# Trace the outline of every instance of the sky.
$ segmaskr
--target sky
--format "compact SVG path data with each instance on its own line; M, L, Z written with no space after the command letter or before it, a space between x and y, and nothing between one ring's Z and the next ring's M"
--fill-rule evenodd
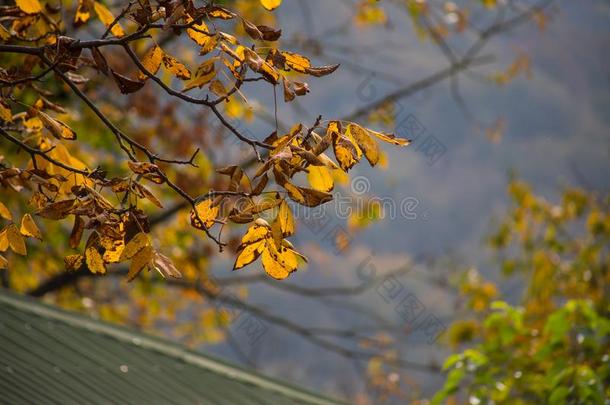
M452 95L450 81L446 80L399 101L405 121L418 123L418 134L408 133L408 123L402 123L397 133L405 132L415 140L407 149L384 147L388 154L388 170L376 170L360 165L351 173L368 192L397 207L396 215L381 220L352 236L349 251L337 254L321 236L325 232L303 226L296 243L311 260L306 270L297 272L287 283L305 287L353 285L362 280L362 266L372 266L381 273L415 262L415 269L399 279L405 289L414 293L430 313L446 324L455 316L455 297L446 290L420 280L431 275L448 280L461 268L474 265L487 277L497 279L497 269L482 240L507 207L506 186L510 172L533 185L535 191L552 200L565 186L578 186L604 193L610 189L610 3L601 1L573 2L558 0L549 10L550 18L543 31L529 23L492 39L480 54L493 57L493 63L472 69L473 74L458 76L460 92L473 117L489 126L501 118L506 125L500 140L494 143L466 116ZM279 22L289 43L294 35L305 32L332 46L315 61L322 64L343 63L334 75L310 81L311 93L299 102L300 110L281 104L278 113L287 121L313 122L319 112L326 118L345 117L358 108L447 66L447 59L432 42L419 39L405 13L389 7L391 27L359 28L350 23L336 34L326 30L350 21L354 2L285 0L279 11ZM273 326L254 346L241 341L263 372L326 393L342 397L362 390L362 377L352 363L305 342L302 338ZM265 285L253 288L249 301L304 324L355 325L359 318L339 311L330 311L314 300L298 297ZM531 75L520 75L505 86L485 84L479 77L504 70L520 52L529 56ZM402 343L403 357L417 360L442 359L447 350L415 334ZM374 290L354 300L361 305L398 320L394 305ZM415 372L413 376L429 393L442 381L437 377ZM236 361L243 361L226 345L203 348ZM326 219L330 226L345 227L345 220L336 216L336 207L330 207ZM337 191L339 196L361 198L355 184ZM444 152L430 158L425 152L430 141ZM215 263L215 273L225 275L230 259ZM429 266L425 258L447 259L450 264ZM451 43L458 49L464 49L473 37ZM519 283L508 280L503 285L507 292ZM261 103L270 94L260 91Z

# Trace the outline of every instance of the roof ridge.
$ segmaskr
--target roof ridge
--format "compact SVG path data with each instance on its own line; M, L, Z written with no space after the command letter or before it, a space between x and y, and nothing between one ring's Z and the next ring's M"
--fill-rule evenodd
M127 327L115 325L89 317L83 314L62 309L26 296L19 295L4 288L0 288L0 302L42 317L62 322L71 326L97 333L149 350L166 355L234 380L255 385L261 388L269 390L295 400L305 401L312 404L343 404L337 401L286 383L276 381L255 371L236 366L219 359L186 348L170 340L142 333Z

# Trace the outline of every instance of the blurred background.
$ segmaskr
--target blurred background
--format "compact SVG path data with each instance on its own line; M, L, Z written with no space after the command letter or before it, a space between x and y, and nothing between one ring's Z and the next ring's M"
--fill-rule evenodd
M352 211L339 206L327 207L320 216L322 224L307 218L301 222L298 243L311 260L307 268L286 283L306 288L358 285L372 273L383 274L400 271L400 276L381 278L374 287L360 294L340 294L327 298L333 303L321 306L320 297L300 296L267 286L252 286L249 300L306 325L322 322L326 328L352 329L367 328L358 309L342 310L348 304L377 313L405 327L391 346L412 362L442 364L448 349L413 326L412 315L400 311L400 302L411 292L425 308L422 315L433 314L446 328L457 315L456 293L447 287L455 276L471 265L488 279L501 281L497 286L506 300L517 302L524 287L519 278L502 279L493 253L484 242L508 208L509 199L506 188L512 174L531 184L536 191L549 199L558 198L564 187L573 186L607 194L610 163L609 111L610 59L610 7L605 2L550 2L538 15L493 34L477 55L483 61L450 77L435 78L452 65L445 52L425 32L426 28L414 23L404 1L286 1L277 15L288 48L316 54L321 64L342 63L336 74L311 83L311 93L293 105L279 105L279 115L289 121L313 122L318 111L328 117L354 117L354 113L395 130L397 135L414 140L407 149L387 148L387 169L382 171L358 165L349 183L335 193L354 204ZM244 349L263 371L345 398L367 391L366 367L315 346L283 329L272 327L256 345L249 347L246 336L241 336ZM460 56L476 43L477 35L469 28L455 33L458 18L446 10L467 11L469 25L482 29L521 14L536 2L500 3L490 9L475 2L429 2L435 18L447 29L446 42ZM365 205L368 197L377 196L385 209L378 219L351 228L345 217ZM438 389L444 377L416 369L407 369L406 384L416 384L428 395ZM344 250L333 246L333 230L349 232L349 247ZM212 349L237 361L244 361L225 343ZM213 263L214 273L221 277L231 265L230 261ZM396 93L390 104L376 103ZM320 242L320 235L330 235L330 240ZM372 113L368 105L381 107Z
M238 0L223 2L257 23L282 27L281 48L310 56L314 65L341 64L333 75L309 80L310 93L288 104L278 100L276 114L273 89L262 82L251 83L242 97L223 107L232 124L262 141L277 126L285 132L296 122L312 125L318 117L359 122L413 141L407 148L384 147L383 170L359 164L348 177L336 177L335 201L309 211L294 206L298 232L292 241L310 261L287 280L279 282L265 276L258 263L233 273L234 251L218 253L212 244L188 230L188 211L178 202L165 204L167 210L152 217L155 237L186 278L185 284L167 282L150 275L128 285L118 279L84 277L59 288L38 289L63 271L59 238L29 266L45 266L40 275L14 271L10 280L12 287L65 307L161 335L276 377L354 403L403 403L432 397L445 384L446 374L440 370L447 357L482 329L455 329L453 321L479 317L495 298L519 305L530 283L526 272L511 271L498 253L506 244L489 242L506 221L523 201L525 182L542 201L565 201L564 190L576 188L596 202L610 189L610 5L607 1L525 0L472 0L451 2L418 0L286 0L271 14L254 1ZM252 148L234 143L200 107L170 100L147 87L129 99L129 109L102 90L96 96L110 116L120 119L124 128L137 129L154 114L163 114L147 130L168 134L155 145L186 155L193 145L202 148L199 173L180 180L204 191L217 184L212 169L252 158ZM187 39L164 44L166 49L190 62ZM206 283L218 293L213 297L200 294L189 283ZM85 129L88 113L74 106ZM58 235L70 232L69 224L54 229ZM607 311L607 295L596 298ZM107 58L120 65L121 57L108 54ZM600 251L607 253L607 239L603 239ZM595 208L607 216L607 205ZM244 229L235 228L237 241ZM94 146L106 148L100 140Z

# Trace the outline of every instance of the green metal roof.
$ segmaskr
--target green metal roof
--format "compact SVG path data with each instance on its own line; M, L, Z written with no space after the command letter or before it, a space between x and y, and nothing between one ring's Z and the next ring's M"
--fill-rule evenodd
M0 288L0 403L26 403L68 403L227 404L338 404L338 402L288 385L187 349L171 342L91 319L78 314L67 312L9 292Z

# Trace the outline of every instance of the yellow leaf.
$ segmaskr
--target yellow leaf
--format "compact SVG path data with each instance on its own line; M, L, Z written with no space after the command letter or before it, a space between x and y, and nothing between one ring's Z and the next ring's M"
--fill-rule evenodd
M386 134L379 132L371 130L368 131L378 138L386 142L391 143L395 145L402 146L406 146L410 144L411 140L406 139L402 138L397 138L395 135L391 134Z
M282 280L288 277L290 273L290 271L280 263L276 261L268 250L265 250L262 254L262 261L263 267L266 273L273 278L278 280Z
M308 262L308 259L303 255L295 250L294 249L294 245L293 247L292 243L287 240L282 240L282 244L281 245L287 249L293 254L295 255L295 260L297 256L303 260L303 261ZM296 268L296 263L295 266Z
M192 28L187 29L187 35L195 42L202 47L200 54L206 54L212 50L215 46L217 42L216 36L209 34L209 30L205 23L202 20L199 24L195 24L191 25ZM189 16L186 20L187 25L188 24L192 23L193 19Z
M377 24L383 24L387 22L387 16L384 10L380 6L376 5L370 4L372 2L360 2L357 15L355 17L357 24L362 25L368 24L372 25Z
M380 151L379 166L380 168L384 169L384 170L388 168L388 159L386 153L382 151Z
M220 80L214 79L210 84L209 89L216 95L220 97L226 97L228 93L227 89L226 89L223 84Z
M216 76L215 67L215 61L219 58L213 58L207 61L206 61L199 66L195 72L191 80L185 84L183 91L187 91L196 87L202 87L208 83Z
M217 6L213 6L209 8L207 13L210 17L223 19L226 20L231 19L235 17L235 14L231 11L222 7Z
M213 199L207 199L200 202L195 206L196 210L191 210L190 218L192 226L198 229L209 228L214 225L216 219L218 215L220 207L218 206L213 206Z
M9 246L8 235L6 227L5 229L1 230L0 233L0 252L3 252L7 250Z
M309 166L308 169L309 170L308 177L309 182L313 189L320 191L327 192L331 191L334 186L334 182L332 177L328 168L324 166Z
M6 229L6 233L8 240L10 248L16 253L25 256L27 253L24 237L20 233L15 224L10 224Z
M311 62L307 57L291 52L284 51L280 53L285 57L286 61L285 62L287 66L298 72L302 73L306 73L307 69L311 67Z
M281 246L279 250L275 247L274 241L267 239L266 249L263 252L261 258L263 267L268 275L279 280L285 279L290 273L296 270L298 263L295 254L290 250L284 246Z
M67 270L78 270L82 265L84 258L83 256L79 254L74 254L76 255L69 255L65 257L64 258L64 263Z
M109 263L116 263L120 261L123 252L125 248L124 240L119 240L117 241L113 241L112 246L108 247L104 253L103 258L104 262Z
M44 218L56 220L60 219L64 219L69 213L70 209L74 206L75 199L70 199L64 200L57 201L47 205L36 213Z
M340 65L334 65L315 67L311 66L311 62L307 57L291 52L281 51L281 57L274 55L274 51L272 50L272 59L274 64L279 68L286 70L289 68L300 73L308 74L317 77L321 77L333 73ZM302 89L302 91L307 91L307 89Z
M271 11L272 10L273 10L281 5L282 0L260 0L261 3L264 8Z
M248 244L259 241L266 238L269 234L269 225L260 225L255 223L254 225L250 226L248 230L241 240L242 244Z
M350 124L347 128L346 132L356 143L363 152L365 156L369 162L371 166L375 166L379 162L380 158L379 148L376 142L370 135L367 130L355 124Z
M294 218L291 210L286 201L284 200L281 204L278 212L277 219L275 219L279 221L280 229L282 232L282 236L289 236L295 233L295 227Z
M12 215L6 206L1 202L0 203L0 217L2 217L10 221L12 221Z
M357 150L354 144L346 137L339 133L333 140L333 150L336 158L342 170L346 172L354 166L358 161Z
M146 233L140 232L133 237L126 245L120 257L119 261L124 261L130 259L142 249L145 247L150 245L150 241L149 237Z
M102 4L96 1L94 4L94 9L100 20L107 28L114 22L115 18L108 8ZM125 35L125 34L121 26L118 23L114 24L111 30L112 34L117 37L121 37Z
M244 119L250 121L253 116L251 108L243 103L240 98L230 97L225 105L227 115L232 118L237 119Z
M0 120L7 122L11 122L12 120L12 112L10 108L6 106L3 102L0 101ZM2 35L2 29L4 28L0 28L0 38L5 39Z
M279 218L276 217L276 220L272 223L271 230L271 238L276 247L280 248L283 238L282 231L280 227L280 223Z
M164 66L173 74L177 77L183 80L189 80L191 77L191 73L189 69L183 64L168 54L163 54L163 60Z
M58 139L75 140L77 136L75 132L64 123L56 119L41 111L38 111L38 114L45 128L46 128L50 131L52 135Z
M286 268L291 272L292 272L296 271L298 264L297 257L294 252L290 249L289 249L284 246L283 245L280 249L280 256L282 260L285 267Z
M335 241L334 241L336 249L340 252L344 251L348 248L350 244L350 240L346 234L345 232L338 232L335 236Z
M0 39L4 41L8 40L11 36L10 32L2 25L0 25Z
M21 224L20 231L22 235L28 237L33 237L42 240L42 235L39 229L30 214L25 214L22 218Z
M148 51L142 59L141 62L144 67L147 71L153 75L157 73L161 65L163 59L164 53L162 49L156 45ZM138 80L145 80L149 77L143 72L138 72Z
M90 17L90 4L88 0L79 0L74 19L74 25L78 27L88 21Z
M336 169L340 169L334 161L332 161L325 153L321 153L318 155L318 159L327 167L333 170L333 171Z
M0 255L0 269L7 269L8 267L8 261L4 256Z
M263 252L266 242L265 240L259 240L259 241L251 243L241 247L238 251L238 254L234 265L232 270L236 270L240 269L256 260L260 255Z
M132 281L144 268L151 264L154 254L154 249L150 246L144 246L137 254L133 256L127 277L127 281Z
M344 186L347 186L350 182L350 180L349 175L340 169L338 169L332 171L332 175L335 182Z
M97 249L97 246L89 246L85 251L85 257L87 266L91 272L95 274L99 273L100 274L104 274L106 271L105 265L103 259L101 255Z
M253 50L249 48L243 48L244 56L245 61L252 70L261 74L265 79L273 84L277 84L279 81L280 75L272 65L266 61L259 55Z
M30 133L34 133L39 131L42 130L43 126L42 121L36 116L35 116L23 121L23 124Z
M42 11L42 7L39 1L37 0L16 0L16 4L19 8L19 9L28 14L34 14L39 13Z

